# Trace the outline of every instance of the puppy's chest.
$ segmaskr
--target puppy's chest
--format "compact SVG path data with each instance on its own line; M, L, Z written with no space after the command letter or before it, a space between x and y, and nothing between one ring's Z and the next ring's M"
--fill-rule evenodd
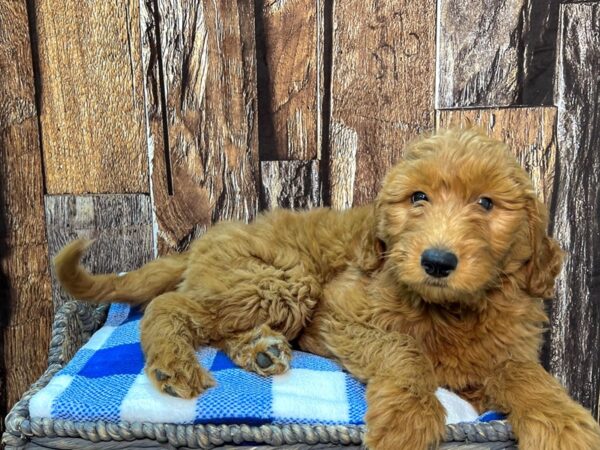
M426 355L432 362L440 385L456 390L479 384L490 375L499 362L509 358L509 351L506 345L493 333L475 327L471 328L459 329L446 326L442 327L433 327L427 332L414 333L413 337L420 343Z

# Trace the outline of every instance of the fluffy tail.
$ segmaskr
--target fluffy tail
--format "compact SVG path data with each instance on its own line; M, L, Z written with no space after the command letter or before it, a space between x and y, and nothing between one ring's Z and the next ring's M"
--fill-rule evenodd
M116 274L104 274L94 275L90 273L79 263L83 254L93 241L80 239L72 242L63 248L54 259L54 264L57 276L61 284L66 291L77 299L102 303L116 301L138 305L146 303L162 293L174 290L181 281L183 273L187 265L187 254L179 254L163 257L149 263L139 269L120 276Z

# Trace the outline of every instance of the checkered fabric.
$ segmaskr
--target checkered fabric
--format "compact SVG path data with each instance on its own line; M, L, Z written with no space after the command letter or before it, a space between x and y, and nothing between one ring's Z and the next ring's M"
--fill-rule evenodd
M140 343L139 323L142 315L140 311L123 304L112 304L106 322L77 353L69 363L53 377L47 386L34 395L30 401L30 414L32 418L68 419L74 421L140 422L190 424L208 423L257 425L266 423L279 424L295 423L308 424L354 425L363 423L366 410L365 387L331 360L299 351L294 351L290 369L286 374L270 377L262 377L239 368L223 353L211 347L202 348L196 353L200 364L211 371L218 384L197 398L189 400L171 397L156 390L144 373L144 359ZM477 420L478 416L472 406L449 391L439 389L437 394L447 411L447 424Z

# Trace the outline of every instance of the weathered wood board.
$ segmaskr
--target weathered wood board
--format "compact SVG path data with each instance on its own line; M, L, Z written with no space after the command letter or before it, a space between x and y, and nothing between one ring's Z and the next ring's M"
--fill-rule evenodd
M64 245L76 238L96 239L83 258L83 265L95 273L106 273L130 271L141 266L153 258L152 223L150 197L144 194L112 195L106 194L89 196L46 196L45 203L49 255L53 258ZM52 267L52 295L55 309L71 298L59 285Z
M209 223L223 219L251 220L257 212L259 177L256 88L254 10L250 2L229 0L220 2L202 1L173 2L168 0L158 0L158 11L153 11L151 2L142 13L144 67L152 147L152 187L158 230L158 252L162 254L182 248L192 238L202 233ZM151 34L159 31L160 43ZM169 177L172 181L172 196L169 192Z
M529 173L541 199L549 207L551 203L555 176L556 155L557 151L555 131L556 119L556 109L552 107L532 107L530 108L514 108L441 110L437 112L437 128L477 126L489 135L505 142L514 153L522 165Z
M555 53L555 42L558 0L539 1L523 0L439 0L437 64L437 108L478 106L482 107L519 105L525 100L527 104L550 104L552 97L552 69Z
M0 291L0 417L44 371L49 341L52 310L43 209L43 179L37 115L34 93L34 80L26 4L21 1L0 1Z
M569 255L557 285L557 297L552 305L549 364L551 369L574 397L588 407L598 418L600 385L600 219L600 83L600 2L563 5L561 9L556 80L558 160L555 185L554 234Z
M329 160L330 202L335 209L367 203L373 199L388 168L400 157L404 144L421 132L433 128L434 120L435 20L435 2L414 2L407 0L391 2L378 1L348 0L333 3L333 40Z
M280 160L297 159L301 160L320 159L320 153L322 126L321 105L323 97L323 0L293 0L281 1L257 0L256 5L258 100L259 138L261 160Z
M42 143L47 193L59 194L148 192L148 162L145 131L143 82L140 52L139 2L134 0L82 2L78 0L39 0L32 3L32 21L36 38L34 50L38 69Z
M262 161L261 166L261 209L271 210L275 208L308 209L315 207L322 206L322 192L320 180L320 166L319 161Z

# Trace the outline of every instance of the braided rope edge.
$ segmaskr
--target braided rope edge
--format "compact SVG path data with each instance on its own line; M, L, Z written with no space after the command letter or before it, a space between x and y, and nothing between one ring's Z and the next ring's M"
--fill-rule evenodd
M209 449L226 444L239 444L251 442L276 446L288 444L328 444L357 445L363 442L365 426L299 425L301 424L252 426L246 425L184 425L129 422L77 422L66 420L30 419L28 407L30 398L47 384L55 373L62 369L68 361L64 348L65 341L73 337L68 335L69 325L77 321L81 324L80 331L85 342L101 326L105 319L107 310L106 304L92 310L89 305L76 302L67 302L57 310L54 322L48 360L49 367L14 406L6 418L6 429L1 442L9 449L22 449L32 437L67 437L82 438L92 442L109 441L130 441L147 438L176 447L185 446L190 448ZM463 423L447 425L445 442L483 442L508 441L514 439L510 424L504 420L484 423Z

